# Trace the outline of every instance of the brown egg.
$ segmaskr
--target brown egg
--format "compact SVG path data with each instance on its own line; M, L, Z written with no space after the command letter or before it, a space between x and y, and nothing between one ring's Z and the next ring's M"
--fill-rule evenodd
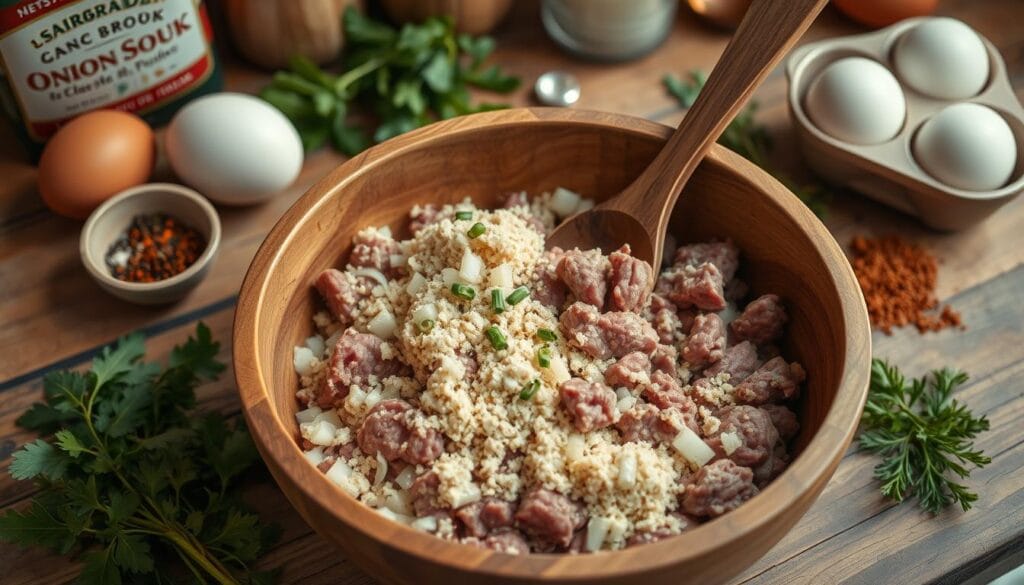
M938 0L833 0L833 4L848 17L862 24L876 28L881 28L910 17L930 15L935 10Z
M156 157L154 133L148 125L136 115L112 110L99 110L79 116L61 128L48 142L42 154L38 169L38 183L40 194L45 204L56 213L75 219L83 219L105 200L124 189L147 182L153 169Z

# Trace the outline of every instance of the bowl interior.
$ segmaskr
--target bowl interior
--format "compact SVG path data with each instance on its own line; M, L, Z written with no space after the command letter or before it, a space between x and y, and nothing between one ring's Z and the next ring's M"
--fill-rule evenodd
M311 316L320 306L312 284L322 269L344 265L354 234L362 227L387 225L400 237L407 237L408 210L415 204L455 202L469 196L479 207L496 207L507 192L525 190L534 195L561 185L599 201L620 192L652 160L668 135L669 128L631 118L606 115L522 110L508 123L472 124L464 129L451 122L444 133L427 130L388 143L390 148L373 150L334 171L286 214L259 251L243 287L235 333L236 373L255 436L280 483L296 483L284 489L293 496L295 488L307 495L328 481L304 461L294 443L297 381L291 351L312 331ZM821 224L790 193L737 155L716 147L689 181L672 218L672 234L682 242L731 237L741 249L741 278L751 286L751 295L772 292L782 296L791 315L784 355L803 363L809 375L798 407L802 430L796 442L797 457L788 471L748 505L677 538L608 555L629 560L641 550L662 551L650 566L678 561L680 555L697 554L767 522L803 493L813 491L801 513L823 487L852 434L862 403L867 373L850 375L852 343L864 373L870 351L863 301L840 250ZM504 574L526 564L546 562L544 571L581 577L609 571L613 565L563 558L558 560L482 561L476 566ZM322 502L325 509L353 524L360 518L374 524L373 515L366 516L337 489L335 502ZM781 531L763 546L730 552L737 573L781 537ZM273 428L264 428L251 406L263 408L266 401L276 420ZM422 542L438 551L449 545L426 535L437 543ZM296 503L314 526L316 513Z

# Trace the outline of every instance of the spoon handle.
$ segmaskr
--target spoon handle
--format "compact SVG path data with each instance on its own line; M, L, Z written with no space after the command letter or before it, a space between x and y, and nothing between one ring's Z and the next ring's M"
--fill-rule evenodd
M670 215L681 189L708 150L747 102L755 89L807 29L828 0L754 0L695 102L667 144L647 169L616 198L608 202L608 207L629 211L649 226L656 226L662 238ZM657 253L660 259L660 241Z

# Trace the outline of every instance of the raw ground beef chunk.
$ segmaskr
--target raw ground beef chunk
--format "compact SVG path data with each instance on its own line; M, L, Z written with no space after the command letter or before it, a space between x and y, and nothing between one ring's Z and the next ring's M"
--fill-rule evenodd
M783 405L773 404L766 404L759 407L768 414L783 441L788 441L798 434L800 427L798 419L795 413L787 407Z
M753 469L754 483L761 489L784 471L789 462L789 457L786 451L785 445L780 443L776 447L772 454L764 463Z
M610 294L610 309L618 311L640 312L647 303L654 280L653 268L648 262L632 257L630 247L626 245L609 255L609 260L611 265Z
M679 266L687 266L698 267L706 262L716 265L726 283L732 280L739 265L739 251L733 243L729 240L722 242L701 243L685 245L678 248L675 255L674 263Z
M630 389L635 389L638 385L650 383L651 361L643 352L633 352L624 356L605 370L604 375L605 383L614 388L624 387Z
M757 494L759 490L753 483L753 472L749 468L740 466L728 459L721 459L704 466L695 475L682 494L682 509L688 514L700 517L716 517L733 510Z
M724 372L729 374L729 383L734 386L748 377L761 365L758 359L756 347L747 340L726 349L722 358L704 371L704 376L712 377Z
M482 500L469 504L458 509L454 513L455 518L459 520L465 530L467 535L479 538L483 538L496 529L513 526L515 507L511 502L492 497L487 497Z
M661 371L654 371L651 376L651 382L643 388L642 393L643 398L660 409L678 407L685 411L696 410L693 401L688 397L678 381L672 376Z
M694 369L702 369L711 364L719 361L723 357L726 340L726 333L725 326L720 317L715 313L699 314L695 319L690 334L682 348L681 353L685 361Z
M517 526L538 541L542 546L546 545L558 549L567 549L572 541L574 532L585 524L587 519L586 514L582 506L572 501L568 497L544 488L534 488L522 498L515 516Z
M375 335L362 333L350 328L345 331L338 339L329 363L327 375L318 390L316 400L318 405L323 408L338 406L347 396L352 385L366 383L371 376L381 379L391 376L400 375L408 372L408 367L395 359L384 360L381 355L382 340Z
M389 277L397 276L401 271L391 266L391 256L400 254L399 244L393 239L382 234L376 230L362 230L353 239L353 248L348 262L354 267L363 267L377 269Z
M759 346L764 345L781 337L788 318L787 314L778 296L773 294L766 294L748 304L744 310L730 325L733 333L738 340L748 340Z
M739 465L753 468L763 463L770 458L779 439L779 435L767 412L752 406L739 405L723 407L716 415L720 420L719 429L705 441L716 453L718 458L728 458ZM740 445L729 453L721 435L729 433L740 440Z
M352 323L357 312L357 304L368 295L354 284L355 279L350 280L345 274L338 270L332 268L322 271L314 285L330 311L344 328Z
M579 378L571 378L560 386L561 402L571 416L577 430L581 432L588 432L609 426L613 423L617 398L615 392L605 385L599 382L591 383Z
M392 399L380 401L367 415L357 433L357 441L362 451L368 455L380 454L389 461L401 459L410 464L428 464L441 455L444 446L443 438L437 431L423 427L417 420L423 414L402 400Z
M417 477L413 482L409 488L409 493L414 511L417 517L423 517L438 513L446 512L441 506L438 497L440 486L440 478L437 473L432 470Z
M636 313L624 312L612 312L601 314L591 305L577 301L565 310L560 317L560 327L565 338L570 345L597 359L620 358L637 350L648 355L656 349L658 342L658 336L649 323Z
M565 303L568 292L565 285L558 276L557 267L565 253L561 248L556 247L545 252L541 260L534 269L534 283L532 298L556 311L560 310Z
M689 331L689 327L684 327L678 315L675 305L660 295L652 294L649 308L645 315L647 319L657 333L661 344L674 345L678 335L686 335ZM693 325L691 319L688 325Z
M601 254L600 250L594 250L582 251L578 249L566 251L557 267L557 273L559 277L573 294L577 300L591 305L602 311L603 307L608 287L608 277L611 270L609 259Z
M705 263L695 267L688 265L681 267L677 266L664 273L659 279L655 292L666 297L681 309L696 307L701 310L718 312L722 310L728 305L724 295L724 283L722 274L716 266L710 263Z
M624 442L637 442L644 441L654 444L671 442L682 428L679 422L681 421L697 433L696 418L694 414L675 409L660 410L651 404L640 403L622 414L616 424Z
M738 385L733 392L733 396L737 403L757 405L786 400L797 397L799 385L805 378L805 373L802 367L797 363L788 364L782 356L771 359Z

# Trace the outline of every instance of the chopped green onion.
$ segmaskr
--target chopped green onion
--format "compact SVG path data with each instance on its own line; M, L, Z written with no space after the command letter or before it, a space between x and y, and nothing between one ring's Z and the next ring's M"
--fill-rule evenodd
M451 286L451 291L454 296L467 300L473 300L475 297L475 290L470 286L459 283L453 283Z
M473 211L457 211L455 214L455 218L458 220L467 220L472 219L473 215Z
M511 292L506 299L507 303L511 305L515 305L527 298L529 295L529 289L524 286L520 286Z
M537 351L537 358L539 366L545 368L550 367L551 363L551 349L548 345L544 345L539 347Z
M549 342L557 341L557 334L553 331L549 329L543 328L537 329L536 336L541 340Z
M485 333L495 350L502 350L507 349L508 346L507 341L504 335L498 327L492 325L485 330Z
M518 397L522 400L529 400L536 394L539 389L541 384L538 379L534 379L524 385Z
M477 222L467 231L467 235L471 238L476 238L483 234L487 230L483 223Z
M419 329L422 333L427 333L431 331L435 325L435 321L431 319L425 319L420 321L417 325Z
M491 293L491 305L492 309L495 314L500 314L504 312L506 308L505 300L500 289L494 289Z

